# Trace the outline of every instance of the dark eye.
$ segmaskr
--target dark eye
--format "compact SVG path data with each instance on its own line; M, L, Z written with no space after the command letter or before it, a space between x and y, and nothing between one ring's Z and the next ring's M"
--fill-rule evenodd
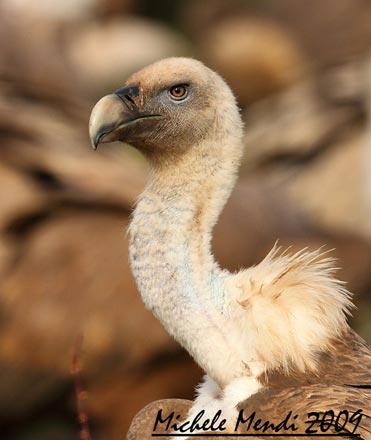
M169 89L170 97L174 100L180 101L186 98L188 94L188 90L186 85L178 85L174 86Z

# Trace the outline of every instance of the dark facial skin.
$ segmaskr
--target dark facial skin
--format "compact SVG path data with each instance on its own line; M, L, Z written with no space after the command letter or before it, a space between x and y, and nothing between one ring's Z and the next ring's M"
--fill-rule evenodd
M185 79L173 84L163 84L149 90L139 85L129 84L130 89L139 91L130 95L115 92L131 110L137 119L117 130L118 140L129 143L149 155L155 150L157 154L164 149L168 152L175 150L179 152L190 145L200 142L208 133L210 125L205 114L208 107L208 98L200 96L199 87L190 80Z

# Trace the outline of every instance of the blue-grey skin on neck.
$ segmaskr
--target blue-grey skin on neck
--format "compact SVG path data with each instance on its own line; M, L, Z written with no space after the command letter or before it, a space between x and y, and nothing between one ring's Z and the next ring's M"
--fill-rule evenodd
M233 187L242 150L242 124L234 96L221 77L196 60L179 58L161 61L145 68L129 78L124 89L124 96L110 95L101 99L93 110L90 122L90 134L94 148L98 143L120 140L130 143L146 155L152 167L148 184L137 205L130 228L130 252L131 266L144 302L160 320L171 335L188 350L202 368L221 386L242 375L244 370L244 355L228 329L231 324L225 302L224 282L230 275L218 267L211 253L211 232ZM180 90L185 92L185 100L174 100L171 95L172 87L181 83ZM129 96L128 86L138 85L136 96Z
M233 155L215 159L211 153L186 157L172 168L152 170L150 179L146 189L138 201L130 228L130 254L131 266L144 302L162 323L170 334L189 351L199 364L215 381L222 385L239 374L243 368L242 357L229 339L225 321L224 282L229 273L220 269L211 252L211 232L234 184L238 162ZM231 377L226 377L228 359L234 366L230 369ZM199 149L203 148L205 152L213 150L204 143ZM224 363L218 371L222 358Z

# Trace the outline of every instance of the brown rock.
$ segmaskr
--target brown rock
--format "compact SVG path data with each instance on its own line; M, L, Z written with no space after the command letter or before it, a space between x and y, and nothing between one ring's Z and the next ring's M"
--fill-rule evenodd
M295 203L303 208L310 218L317 224L334 230L352 232L371 239L371 202L368 196L366 183L369 172L366 166L365 160L367 156L367 142L362 132L349 133L349 137L335 145L322 155L321 159L306 167L290 184L289 190Z
M310 80L298 84L281 93L258 102L252 105L245 114L246 126L245 142L247 154L243 164L244 169L252 169L276 162L279 169L279 160L287 160L295 165L295 161L303 160L316 154L325 145L334 141L345 127L353 123L359 117L356 109L346 106L337 106L323 99L320 88L317 83ZM284 179L291 174L292 168L286 167L283 171Z
M117 372L95 383L89 393L88 408L90 414L106 427L105 432L106 438L115 439L124 437L137 411L154 399L161 399L165 397L192 398L195 385L200 381L201 371L189 357L183 355L172 359L167 359L166 363L160 362L151 366L151 368L140 368L134 372L124 375ZM136 435L144 434L140 428ZM152 429L154 421L146 429Z
M190 407L191 403L190 401L181 399L163 399L151 403L146 406L136 415L131 424L127 436L127 440L148 440L152 438L151 435L153 431L153 427L154 421L159 410L162 409L164 413L168 414L174 411L178 414L182 415L181 419L184 419Z
M313 61L321 67L336 65L355 59L369 51L371 38L371 6L369 0L329 0L325 2L318 0L308 3L301 4L295 0L284 0L278 3L274 2L262 4L257 3L258 8L277 20L284 26L294 33Z
M74 70L81 80L82 87L95 99L122 86L128 76L142 67L159 59L171 56L180 56L188 53L188 43L176 32L159 23L142 18L127 17L129 18L112 20L102 23L88 24L82 27L71 36L67 53Z
M203 34L203 38L201 46L201 52L206 62L226 79L236 94L240 106L245 107L252 102L285 88L302 78L308 73L308 62L305 55L290 34L283 28L273 22L256 18L235 16L220 21Z
M2 309L7 319L0 338L0 359L26 366L44 367L65 376L69 374L72 354L77 337L83 333L87 365L89 369L99 368L97 359L109 358L114 353L121 358L122 365L136 365L172 345L170 338L149 312L145 310L138 295L128 267L127 246L125 235L125 216L76 212L72 215L64 214L47 220L37 226L24 244L22 255L18 257L17 265L2 281L3 300ZM147 337L147 330L152 337Z
M45 205L45 199L42 194L38 191L36 187L32 185L32 181L23 174L3 164L0 164L0 193L1 205L0 230L4 230L18 218L22 216L32 215L35 211L42 209Z

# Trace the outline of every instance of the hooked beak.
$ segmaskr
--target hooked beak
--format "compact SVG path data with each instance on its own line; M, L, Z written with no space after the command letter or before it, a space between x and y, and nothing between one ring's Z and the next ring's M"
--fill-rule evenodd
M94 107L91 114L89 124L89 134L92 147L95 151L99 144L121 140L123 136L123 132L125 128L135 124L140 120L150 118L157 118L161 115L147 114L141 113L138 108L133 99L139 95L139 86L128 86L117 90L112 94L107 95L100 99Z

